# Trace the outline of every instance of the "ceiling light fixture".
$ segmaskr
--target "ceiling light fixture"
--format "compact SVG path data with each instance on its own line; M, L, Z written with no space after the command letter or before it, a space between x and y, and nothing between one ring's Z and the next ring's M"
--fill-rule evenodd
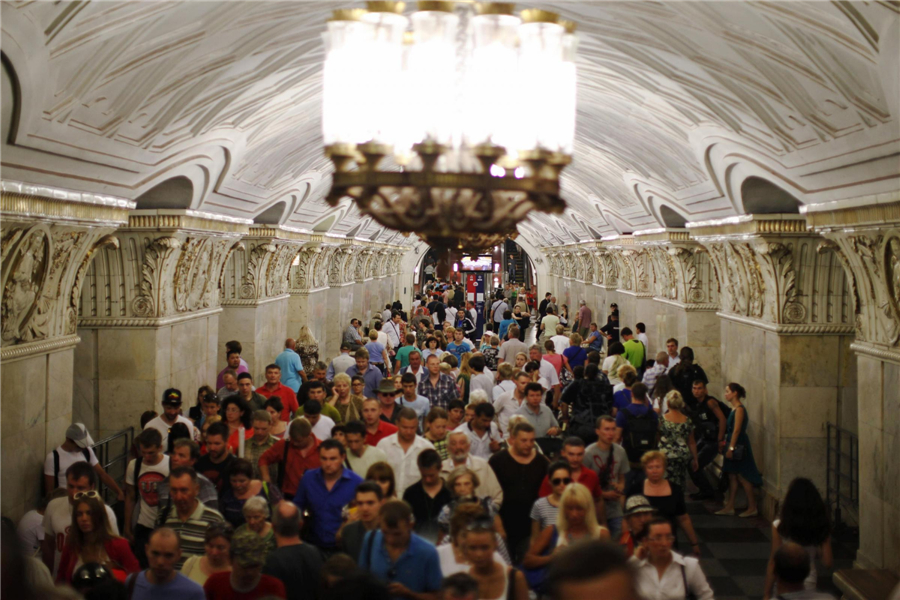
M560 173L572 160L575 124L575 25L550 12L530 8L515 16L513 3L458 4L445 1L418 1L416 11L405 17L403 2L373 1L364 9L337 10L327 25L322 119L325 151L335 167L328 203L335 207L345 196L353 199L361 212L385 226L403 232L414 232L434 246L473 249L473 245L506 238L531 211L561 213L566 206L560 195Z

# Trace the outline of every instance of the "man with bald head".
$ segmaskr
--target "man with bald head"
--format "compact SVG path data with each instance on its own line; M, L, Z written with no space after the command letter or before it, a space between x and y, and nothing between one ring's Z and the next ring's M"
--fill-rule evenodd
M272 515L272 525L277 547L274 551L269 552L263 571L264 574L272 576L282 581L287 591L287 600L317 599L320 586L320 572L323 565L322 555L316 547L302 542L300 535L302 524L302 516L297 506L289 501L282 501Z
M177 532L167 527L160 527L152 532L145 547L149 568L129 576L125 585L132 589L129 597L133 600L155 600L159 598L170 600L205 600L206 597L202 587L175 569L181 558L181 541Z
M275 358L275 364L279 367L281 372L280 377L281 384L288 387L296 394L297 394L303 382L306 382L306 375L300 358L296 350L296 343L294 339L288 338L285 342L284 350Z

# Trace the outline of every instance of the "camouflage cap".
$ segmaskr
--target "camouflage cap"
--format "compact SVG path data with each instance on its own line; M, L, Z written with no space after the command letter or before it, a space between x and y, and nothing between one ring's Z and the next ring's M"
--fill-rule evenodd
M236 562L242 567L246 568L264 565L267 552L267 543L264 537L261 536L246 527L240 527L231 538L231 549L232 561Z

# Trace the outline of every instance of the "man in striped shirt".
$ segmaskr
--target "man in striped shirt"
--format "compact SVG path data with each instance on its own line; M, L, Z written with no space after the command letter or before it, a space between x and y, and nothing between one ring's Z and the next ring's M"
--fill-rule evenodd
M184 466L173 469L169 477L169 487L174 509L167 515L160 515L159 525L171 528L179 534L181 553L176 569L180 570L188 557L196 555L201 556L205 553L205 534L208 527L215 523L224 523L224 519L218 511L211 509L199 501L199 480L196 472L192 467Z

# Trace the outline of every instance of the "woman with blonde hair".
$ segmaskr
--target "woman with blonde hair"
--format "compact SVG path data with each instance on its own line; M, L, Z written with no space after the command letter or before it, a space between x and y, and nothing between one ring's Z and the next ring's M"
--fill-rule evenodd
M566 359L572 369L580 366L584 366L587 360L588 350L582 347L583 339L581 335L577 333L572 333L569 337L569 346L563 350L562 354Z
M296 351L300 357L306 373L312 373L316 364L319 360L319 348L318 343L307 325L303 325L300 329L299 333L296 339Z
M438 544L442 541L445 535L449 534L452 520L456 509L463 505L474 504L481 506L485 513L486 517L491 519L498 534L504 539L506 534L499 516L499 509L490 497L479 497L475 493L480 484L480 479L474 471L463 465L454 469L447 478L447 486L454 498L450 503L444 506L439 514L437 521L441 531L438 540Z
M683 489L689 466L693 472L698 469L697 446L694 434L694 425L686 413L685 403L678 390L672 390L665 396L665 403L668 408L668 412L664 413L659 421L659 448L667 457L666 478Z
M643 469L643 476L636 477L626 492L626 497L637 495L643 495L658 512L659 516L667 518L672 525L673 532L677 524L681 527L690 541L692 553L696 556L700 555L699 543L690 517L687 513L683 488L665 478L667 458L663 452L654 449L643 454L640 461Z
M520 352L515 355L515 367L517 371L523 369L525 365L528 361L528 356L525 352Z
M340 416L340 423L346 423L352 420L361 420L363 397L351 393L351 377L343 373L337 373L332 380L333 386L333 395L325 400L327 404L335 408Z
M533 588L541 588L543 581L536 580L541 577L536 571L548 566L556 549L568 546L583 540L599 540L608 541L610 537L609 530L597 522L594 498L586 486L578 483L572 483L567 486L560 499L560 503L556 524L548 527L533 541L522 563L525 568L529 570L526 574Z

